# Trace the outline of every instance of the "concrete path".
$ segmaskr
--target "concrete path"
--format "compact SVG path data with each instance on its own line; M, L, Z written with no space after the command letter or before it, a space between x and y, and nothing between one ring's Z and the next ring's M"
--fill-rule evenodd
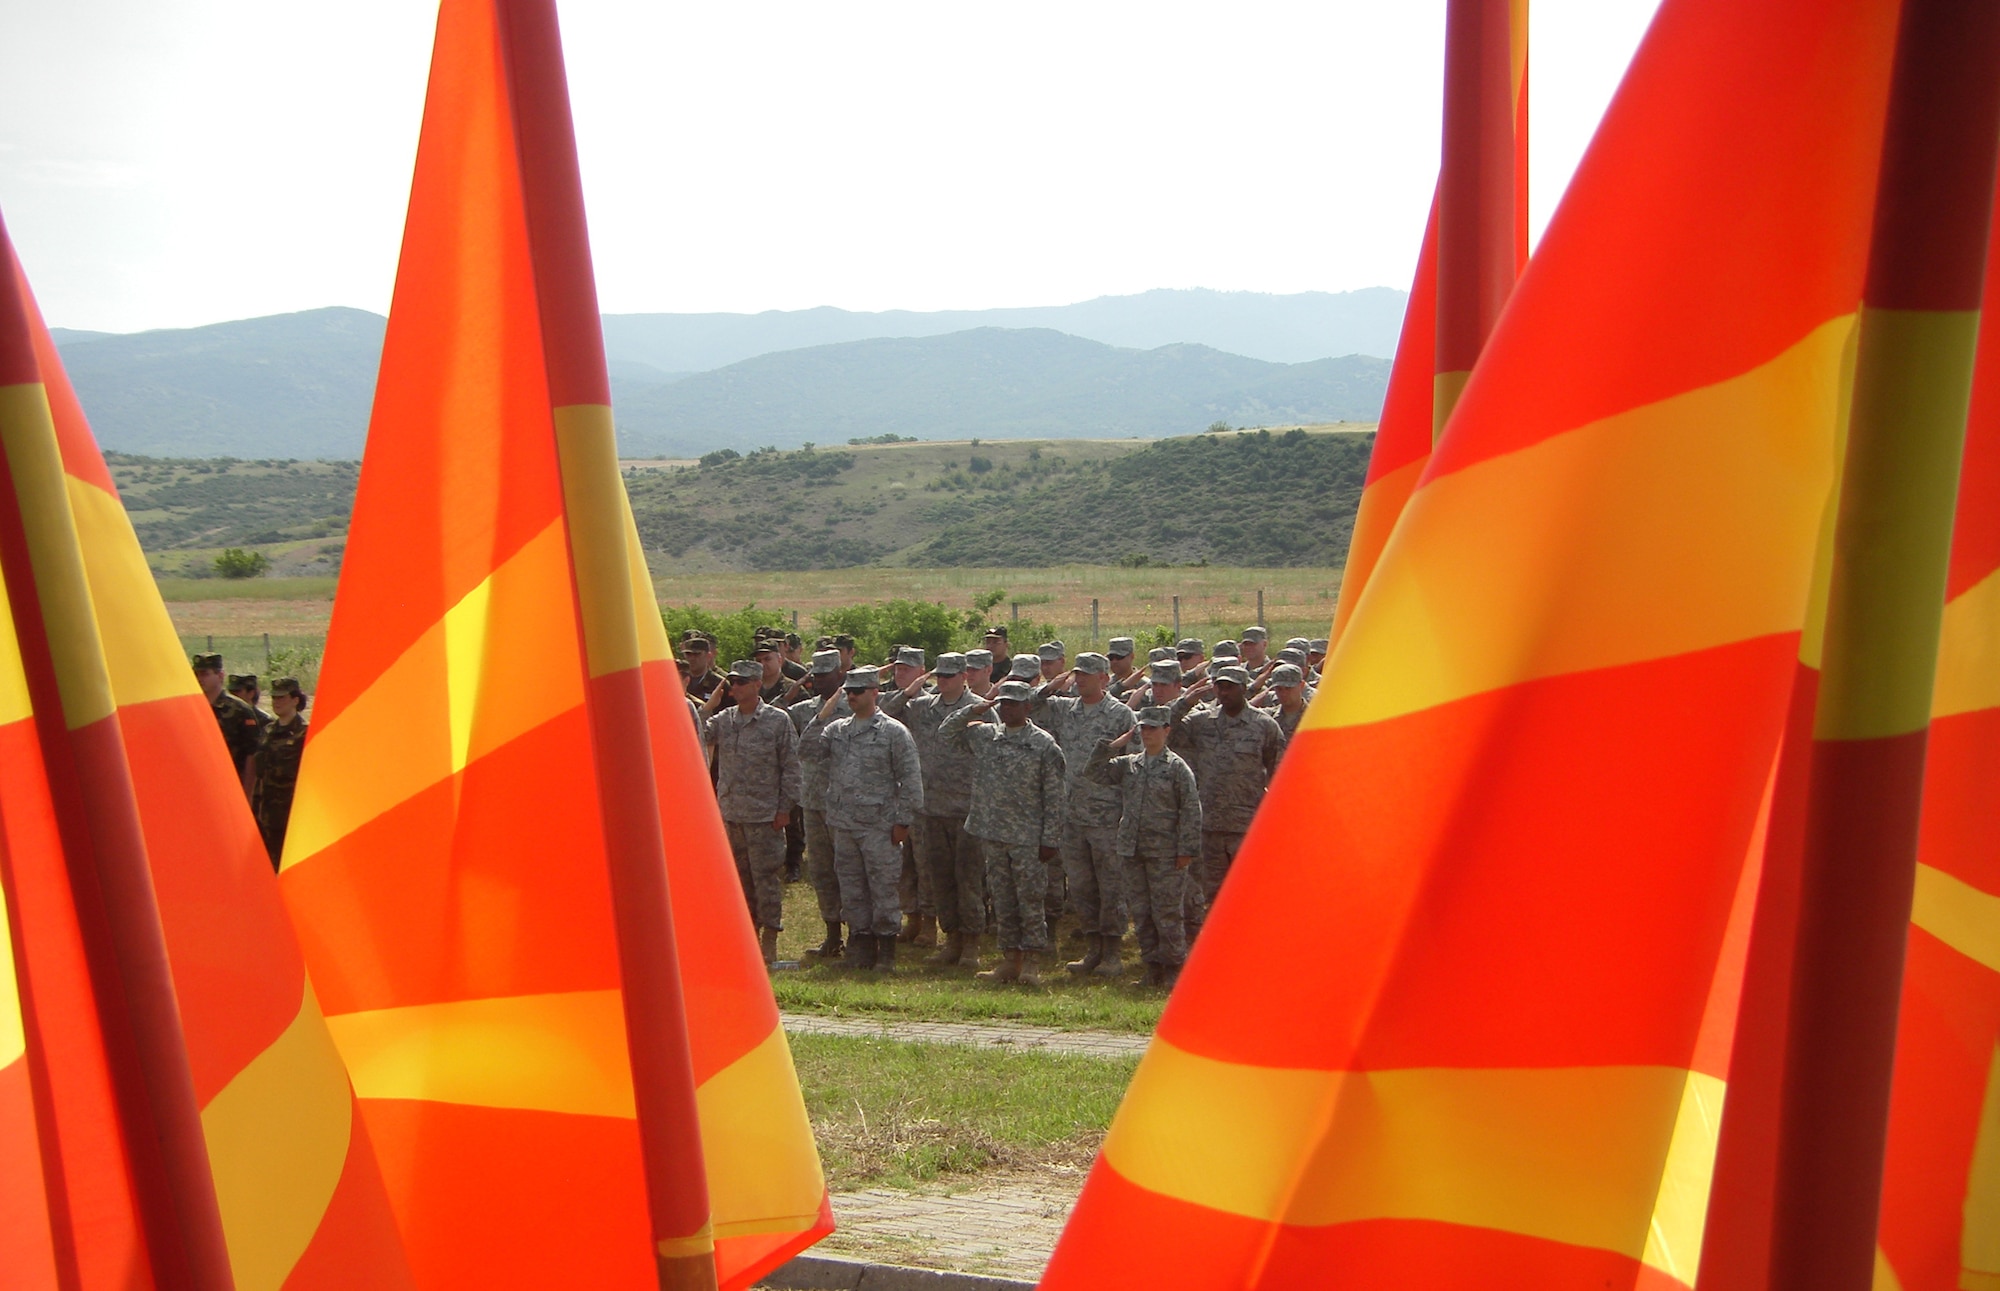
M1081 1172L1041 1176L1021 1175L989 1180L951 1193L919 1193L880 1188L834 1194L832 1200L837 1232L814 1248L815 1253L899 1265L933 1268L1033 1281L1039 1278L1081 1187Z
M1084 1030L1065 1030L1024 1024L910 1021L883 1021L812 1014L782 1013L782 1025L789 1033L880 1038L906 1042L1016 1048L1102 1057L1134 1057L1142 1055L1151 1037L1130 1033Z

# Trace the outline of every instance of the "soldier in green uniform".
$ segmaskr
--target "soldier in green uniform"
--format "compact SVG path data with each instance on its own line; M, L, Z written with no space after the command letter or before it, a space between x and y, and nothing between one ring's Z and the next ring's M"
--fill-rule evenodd
M271 695L274 712L267 738L252 760L252 808L274 869L280 862L300 764L309 726L303 714L308 701L297 679L288 677L275 680Z
M259 680L256 674L228 674L227 687L229 693L242 700L256 713L259 722L258 741L260 746L268 736L274 715L262 707Z
M261 741L259 720L255 710L226 690L221 654L217 653L203 653L192 656L192 665L196 680L214 713L234 771L248 795L250 762Z

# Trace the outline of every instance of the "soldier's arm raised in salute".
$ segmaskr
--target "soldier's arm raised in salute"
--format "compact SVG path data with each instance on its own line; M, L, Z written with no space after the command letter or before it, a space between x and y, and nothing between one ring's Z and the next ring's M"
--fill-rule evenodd
M970 728L975 719L989 713L997 704L997 698L989 698L979 703L967 705L947 715L939 725L939 737L957 749L970 752L974 746Z
M824 761L829 755L826 737L826 728L835 720L832 715L843 698L843 692L835 688L801 732L797 751L801 759L808 762Z
M1117 754L1131 743L1136 727L1116 737L1100 740L1095 747L1082 775L1096 783L1117 787L1122 783L1130 768L1128 762Z

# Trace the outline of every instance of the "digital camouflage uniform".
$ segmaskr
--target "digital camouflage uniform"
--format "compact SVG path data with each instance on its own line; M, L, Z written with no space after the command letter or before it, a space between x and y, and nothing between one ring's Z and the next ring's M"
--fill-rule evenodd
M996 721L972 722L973 705L952 712L941 724L940 735L971 757L972 773L966 830L981 842L999 949L1035 952L1049 947L1046 909L1046 866L1041 857L1041 848L1060 848L1065 804L1065 765L1052 736L1030 723L1011 729Z
M782 929L785 832L772 826L802 796L797 732L786 713L762 701L747 714L733 705L716 713L706 721L704 739L716 754L718 800L749 912L758 928Z
M1066 766L1067 800L1061 858L1066 881L1067 907L1076 915L1081 932L1123 938L1127 917L1120 884L1121 864L1115 843L1120 817L1120 796L1116 790L1086 778L1085 773L1097 744L1134 729L1136 720L1132 710L1108 695L1092 706L1078 697L1059 695L1036 699L1031 705L1060 747Z
M835 866L845 920L855 933L894 939L900 922L898 883L901 871L901 851L890 837L893 826L909 826L924 806L920 764L913 738L901 724L877 712L866 719L850 715L822 724L815 714L800 739L801 758L826 763L825 822L833 838Z
M981 702L968 689L955 701L946 701L939 693L927 693L899 706L898 718L912 733L922 767L924 810L915 821L914 840L919 864L926 873L939 924L946 933L984 934L986 923L986 885L980 841L966 830L966 818L971 808L970 785L973 764L971 754L942 735L942 722L953 713Z
M803 817L805 873L814 890L821 919L832 924L842 921L839 885L834 865L833 841L825 819L825 793L827 762L803 756L803 733L825 702L822 698L808 698L792 705L787 711L795 729L801 736L801 813ZM851 715L844 693L833 710L836 718Z
M253 758L252 808L274 869L280 862L308 727L304 716L298 716L289 724L272 719L263 744Z
M1232 718L1217 705L1194 706L1185 694L1170 707L1174 733L1182 738L1181 752L1189 758L1197 778L1203 814L1202 852L1197 865L1201 903L1200 923L1214 903L1282 753L1285 736L1268 713L1246 704L1241 713Z
M1201 853L1203 817L1195 776L1186 761L1168 748L1153 756L1140 751L1114 757L1108 738L1094 748L1085 774L1096 785L1112 788L1120 797L1120 817L1116 832L1116 847L1123 864L1124 891L1136 927L1143 960L1171 968L1184 963L1187 948L1183 914L1184 880L1177 861L1180 856L1196 857Z

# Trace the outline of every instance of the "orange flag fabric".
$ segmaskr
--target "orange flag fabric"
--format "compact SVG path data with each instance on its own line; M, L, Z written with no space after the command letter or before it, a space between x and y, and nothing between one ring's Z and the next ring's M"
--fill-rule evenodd
M366 452L316 708L282 863L282 886L375 1140L419 1287L742 1286L831 1229L830 1210L800 1091L683 699L619 474L560 44L551 0L444 0L407 223Z
M25 1192L40 1189L40 1255L18 1267L54 1270L62 1287L223 1287L408 1286L408 1277L373 1156L233 767L3 229L0 233L0 419L9 488L0 491L0 559L9 610L0 626L0 875L5 881L20 1022L18 1061L0 1067L0 1137L33 1150L0 1154L0 1203L19 1215L37 1209ZM8 1058L7 1006L0 1000L0 1065ZM23 1075L33 1121L18 1120Z
M1694 1283L1755 879L1827 497L1862 289L1897 14L1896 2L1666 0L1395 528L1107 1138L1043 1283L1053 1289L1155 1282L1185 1287L1663 1288ZM1313 952L1273 961L1267 930L1314 910Z

